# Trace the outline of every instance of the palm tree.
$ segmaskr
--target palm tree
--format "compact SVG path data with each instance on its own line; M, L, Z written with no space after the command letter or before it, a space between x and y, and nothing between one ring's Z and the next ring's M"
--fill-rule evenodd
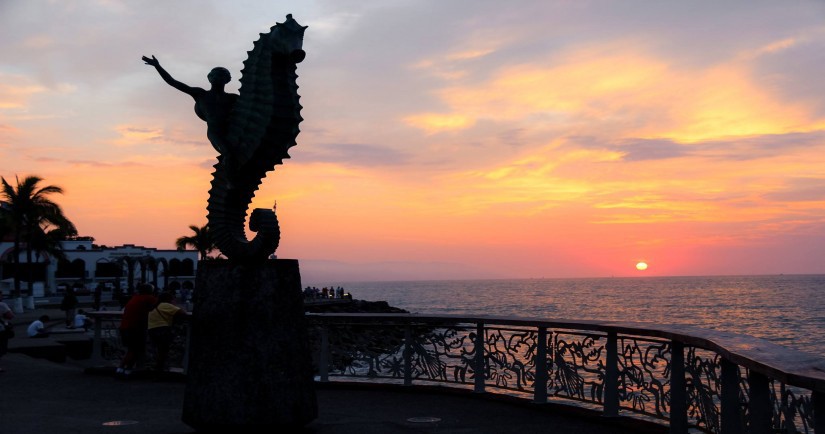
M176 241L176 248L183 250L190 246L199 252L200 260L204 260L208 258L208 254L216 248L207 224L201 227L197 227L196 225L190 225L189 228L193 231L193 235L179 237Z
M0 202L0 242L5 241L6 236L12 233L10 218L10 212L4 202ZM4 265L4 261L0 260L0 278L1 280L4 274L3 269ZM5 259L10 259L10 256Z
M35 258L35 263L40 264L41 258L45 255L47 263L52 260L61 261L66 261L67 257L64 251L62 242L67 240L77 235L75 228L72 226L68 228L48 228L46 231L42 228L36 228L32 238L30 240L31 248L34 252ZM29 270L29 282L33 281L33 269L30 265Z
M54 185L39 187L43 179L37 176L32 175L25 177L22 181L16 177L16 186L12 186L1 176L2 188L0 192L0 203L7 209L11 228L14 235L14 258L15 263L14 290L14 296L19 297L21 292L20 285L20 277L18 271L20 246L24 241L26 246L26 258L29 270L28 289L31 295L33 282L31 267L33 248L39 233L44 232L49 228L58 229L68 234L76 233L75 226L65 216L60 206L47 197L52 194L63 194L62 188Z
M36 229L31 240L32 248L35 254L35 262L39 262L42 255L44 254L48 257L54 258L60 261L65 261L67 258L62 247L62 242L74 237L77 235L76 229L72 226L68 228L49 228L45 230L41 228Z
M10 210L4 202L0 202L0 242L4 239L6 235L12 233L11 223L10 218Z

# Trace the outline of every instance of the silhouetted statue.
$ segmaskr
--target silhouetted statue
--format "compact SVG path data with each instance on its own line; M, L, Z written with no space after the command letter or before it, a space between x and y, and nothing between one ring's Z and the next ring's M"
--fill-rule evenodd
M214 68L208 75L210 89L191 87L174 79L161 65L155 56L143 57L144 63L154 66L165 82L194 98L196 115L207 123L207 137L218 153L207 208L208 225L216 245L230 261L203 261L198 264L193 312L190 321L189 359L181 420L198 431L253 432L279 432L303 426L316 418L318 410L313 381L314 374L304 315L299 264L295 259L267 259L278 247L280 233L274 209L254 209L249 217L249 228L258 234L251 240L246 240L245 229L248 208L265 175L289 156L288 150L295 145L301 121L296 66L305 56L302 46L305 29L288 14L284 23L278 23L256 41L244 64L239 95L227 93L224 88L231 78L226 68Z
M199 118L208 123L207 136L213 146L223 157L223 163L227 165L227 159L231 154L227 143L223 143L226 139L231 112L239 95L225 92L224 88L231 80L230 72L226 68L220 67L213 68L207 76L211 86L208 91L198 87L191 87L174 79L160 64L159 60L154 55L150 58L145 56L141 57L147 65L154 66L166 83L179 90L193 97L195 101L195 112Z
M209 90L189 86L174 79L160 64L155 56L142 58L146 64L154 66L166 83L194 98L196 115L207 123L207 137L219 154L208 199L208 224L216 245L228 259L239 262L264 260L277 250L280 236L277 218L273 209L254 209L250 216L250 229L258 234L248 242L245 233L246 214L252 199L266 173L289 157L288 149L295 145L301 120L296 67L305 57L302 45L305 26L301 26L288 14L284 23L278 23L256 41L245 62L242 72L240 95L228 93L223 89L231 79L229 71L221 67L214 68L207 76L211 86Z

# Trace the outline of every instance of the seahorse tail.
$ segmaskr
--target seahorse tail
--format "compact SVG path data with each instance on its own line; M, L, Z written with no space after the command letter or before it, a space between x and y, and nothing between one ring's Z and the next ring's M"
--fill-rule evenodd
M274 211L270 209L254 209L250 216L250 229L257 234L252 240L247 240L245 231L247 211L254 195L267 172L261 169L242 172L233 177L232 169L225 167L221 156L215 167L207 207L210 232L215 243L226 257L243 262L264 260L277 249L280 239L280 228ZM244 189L234 187L240 184Z

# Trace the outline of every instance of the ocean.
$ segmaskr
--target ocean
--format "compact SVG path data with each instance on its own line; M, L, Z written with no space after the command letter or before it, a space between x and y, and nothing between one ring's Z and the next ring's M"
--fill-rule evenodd
M376 301L381 300L414 313L535 317L546 319L636 321L658 323L682 323L710 329L740 333L763 338L784 346L825 357L825 275L766 275L760 276L659 277L551 279L411 281L377 282L329 282L309 284L313 286L342 286L357 299Z

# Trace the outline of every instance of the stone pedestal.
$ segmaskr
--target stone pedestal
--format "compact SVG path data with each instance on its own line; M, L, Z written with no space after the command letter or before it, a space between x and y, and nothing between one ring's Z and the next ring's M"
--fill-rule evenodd
M313 382L313 374L303 310L303 297L297 260L268 260L259 266L235 266L227 261L200 261L198 268L193 311L190 356L182 417L184 422L199 431L252 432L303 426L317 418L317 404Z

